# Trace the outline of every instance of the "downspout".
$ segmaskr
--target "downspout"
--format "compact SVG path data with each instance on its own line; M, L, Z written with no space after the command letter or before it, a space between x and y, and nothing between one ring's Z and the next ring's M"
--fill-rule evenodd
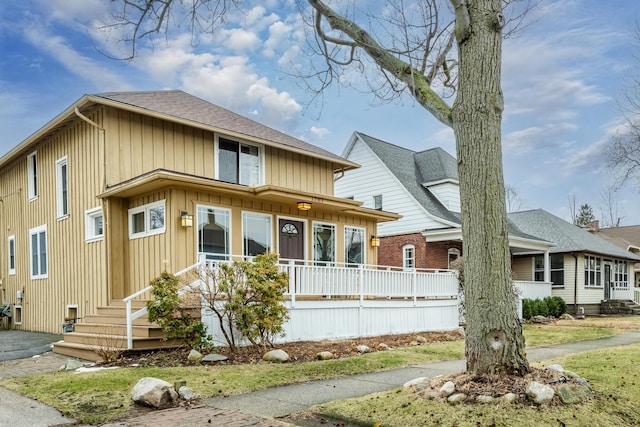
M574 313L577 317L578 312L577 303L577 283L578 259L577 255L573 252L571 254L574 258L575 262L574 277Z
M334 182L335 182L344 177L345 173L344 168L341 168L338 173L334 173Z

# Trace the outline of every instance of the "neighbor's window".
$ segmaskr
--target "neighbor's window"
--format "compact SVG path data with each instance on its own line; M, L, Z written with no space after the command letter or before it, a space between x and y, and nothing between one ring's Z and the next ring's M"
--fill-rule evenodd
M37 198L38 194L38 177L37 156L37 152L34 152L27 157L27 164L28 186L27 184L28 192L28 196L29 200Z
M314 261L334 262L335 260L336 226L332 224L313 223L313 256Z
M165 218L165 200L160 201L129 209L128 213L129 221L129 236L131 239L164 233L166 229Z
M271 215L261 214L257 213L243 212L243 255L248 256L253 256L270 252L271 251L272 231L272 224Z
M69 215L68 192L68 175L67 158L66 156L56 161L56 188L57 210L57 215L59 219Z
M564 287L564 254L550 254L550 273L552 285L554 287ZM536 255L534 263L534 281L544 281L544 255Z
M31 278L33 279L46 278L48 273L47 240L47 229L46 224L29 230L30 242L30 256Z
M8 274L11 275L15 275L16 273L16 266L15 261L16 263L15 254L15 235L14 237L13 235L8 237L8 261L9 265Z
M402 247L403 257L403 267L406 268L415 268L415 246L413 245L406 245Z
M364 264L365 260L364 256L365 242L365 228L360 228L345 226L345 253L344 260L347 265L360 264Z
M261 183L261 147L256 146L226 139L220 138L218 142L218 179L227 182L245 185L256 185Z
M614 263L614 279L616 288L628 288L628 268L627 261L623 261L616 260Z
M383 206L382 205L382 195L374 195L373 198L374 205L374 209L378 210L382 210Z
M197 206L197 223L198 253L204 255L207 259L224 260L228 260L231 254L230 227L230 211L226 209L203 206Z
M85 211L85 240L88 242L93 241L102 240L104 236L103 221L103 213L101 207L98 207Z
M589 256L585 256L585 287L600 287L602 283L601 277L601 273L602 265L601 258L597 257Z
M451 269L451 263L460 258L461 254L460 250L457 248L449 248L448 251L448 268Z

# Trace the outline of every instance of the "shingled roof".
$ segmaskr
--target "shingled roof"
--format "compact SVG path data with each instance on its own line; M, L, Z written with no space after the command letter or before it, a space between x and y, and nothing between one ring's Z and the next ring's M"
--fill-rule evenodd
M557 246L549 249L552 253L575 252L583 252L632 260L640 261L639 257L605 240L593 235L586 230L568 222L541 209L510 213L508 219L524 232L544 240L555 242Z
M435 182L448 179L457 180L457 166L455 158L451 156L439 147L420 152L416 152L378 139L359 132L354 133L366 144L387 167L414 198L431 214L442 219L458 224L461 222L458 214L448 210L429 190L423 187L422 183Z
M236 133L263 140L272 142L342 163L350 163L345 159L333 153L293 137L192 95L179 90L169 90L165 91L115 92L97 94L92 96L132 106L141 109L201 124L212 128Z

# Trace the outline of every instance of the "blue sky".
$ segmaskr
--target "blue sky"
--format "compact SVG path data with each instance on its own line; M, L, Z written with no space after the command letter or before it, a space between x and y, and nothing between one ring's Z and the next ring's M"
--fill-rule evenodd
M138 57L132 62L114 61L97 50L116 56L124 49L113 32L108 38L94 28L107 17L106 0L25 0L0 2L0 156L11 149L84 94L128 90L180 89L339 154L355 130L417 151L439 146L455 155L453 134L408 97L382 106L371 95L335 86L325 93L321 108L289 72L292 63L304 64L307 60L300 51L302 24L291 1L257 1L245 16L230 19L225 29L192 45L189 35L176 31L152 49L141 43ZM633 55L640 56L640 45L633 36L636 19L640 19L640 2L628 0L541 0L526 29L505 41L503 52L503 90L506 98L503 122L503 151L505 182L517 190L522 209L542 208L569 221L571 199L592 205L598 218L605 205L602 195L612 183L604 165L603 147L623 122L616 103L630 83L640 63ZM640 189L626 186L613 196L623 225L640 224Z

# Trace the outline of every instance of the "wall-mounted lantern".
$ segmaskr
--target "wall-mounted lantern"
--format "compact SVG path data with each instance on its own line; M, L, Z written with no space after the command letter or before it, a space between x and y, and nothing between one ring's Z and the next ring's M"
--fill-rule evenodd
M181 219L181 223L182 227L192 227L193 225L193 215L191 215L186 211L181 211L180 217Z
M297 208L302 211L307 211L311 209L313 203L309 202L299 201L301 202L297 202Z
M375 235L371 235L370 243L372 247L379 247L380 245L380 238L376 237Z

